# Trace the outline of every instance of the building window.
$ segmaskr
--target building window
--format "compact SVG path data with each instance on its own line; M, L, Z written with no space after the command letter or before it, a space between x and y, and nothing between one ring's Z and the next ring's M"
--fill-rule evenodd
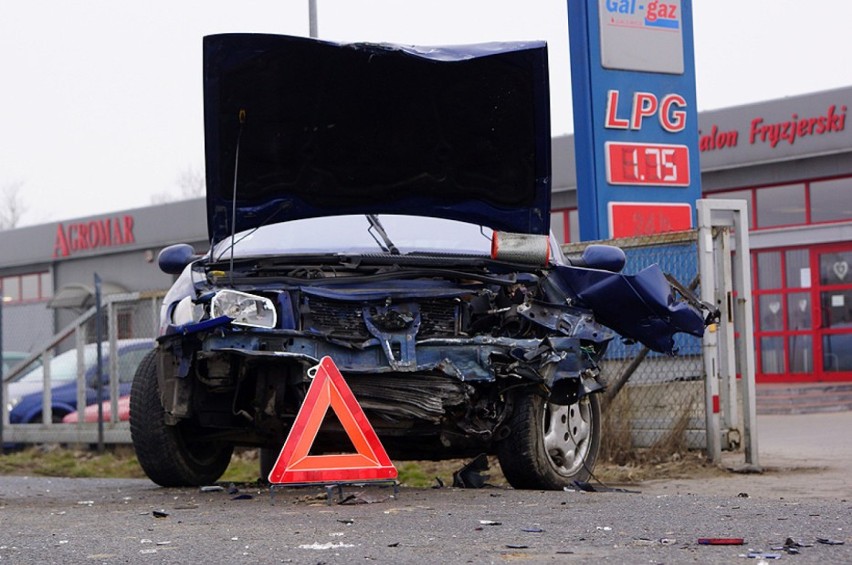
M754 228L754 224L753 213L754 209L753 196L753 189L746 189L744 190L739 190L709 193L704 195L705 198L718 199L741 200L745 200L747 204L747 211L749 218L749 224L751 228Z
M566 242L565 217L564 211L560 210L551 212L551 231L555 236L557 241L561 244Z
M28 274L20 277L21 285L21 301L30 301L38 299L40 295L40 279L38 274Z
M791 249L755 252L755 294L757 314L756 324L759 353L759 372L764 375L781 375L791 373L806 373L811 370L812 340L809 331L811 324L811 314L810 293L806 289L810 287L809 255L807 249Z
M757 216L757 227L761 228L781 226L798 225L807 223L805 196L805 184L796 184L794 185L767 187L756 191L757 204L756 208Z
M561 243L572 243L580 241L579 228L578 211L575 207L570 209L560 209L551 211L551 229L557 239Z
M0 286L3 298L9 303L31 302L49 299L52 295L52 278L49 272L42 272L8 276L0 278Z
M578 211L575 207L574 209L568 209L568 226L569 242L579 242L581 238L580 239L580 235L579 218Z
M774 251L772 252L762 252L757 254L757 288L762 290L767 289L777 289L782 287L781 253Z
M131 310L117 311L117 337L121 339L133 338L133 313Z
M39 274L40 280L40 297L43 299L48 299L53 297L53 280L51 272L44 272Z
M852 177L810 183L810 193L811 221L816 223L822 222L846 220L852 218Z
M739 199L746 200L748 204L750 227L756 229L852 220L852 176L828 180L812 181L796 184L733 190L703 194L705 198L722 199Z
M811 273L808 249L793 249L785 251L786 274L787 288L811 288Z
M2 280L2 289L4 302L20 302L20 277L13 276L11 277L4 277Z

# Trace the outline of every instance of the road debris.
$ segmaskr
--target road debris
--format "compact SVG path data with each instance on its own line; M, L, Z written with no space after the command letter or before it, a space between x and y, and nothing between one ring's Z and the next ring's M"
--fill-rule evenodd
M791 537L787 537L783 545L784 546L774 547L770 548L774 551L784 551L789 554L794 555L800 554L799 548L813 547L813 544L807 544L796 541Z
M629 493L634 494L640 494L640 491L626 489L619 487L611 487L599 482L596 486L590 483L576 480L572 482L572 486L567 486L563 488L564 491L569 492L575 492L579 491L584 492L596 492L600 493L611 492Z
M470 462L457 471L453 475L453 487L462 488L481 488L487 485L486 481L491 477L482 473L490 468L486 454L480 454Z
M744 545L744 538L733 538L735 537L727 538L719 537L717 538L699 538L697 541L698 544L703 545Z
M346 548L351 548L356 546L354 544L342 543L326 542L328 543L322 543L304 544L297 546L301 549L324 550Z
M745 554L741 554L740 557L744 557L753 559L774 560L781 559L782 554L778 553L766 552L761 551L749 550L749 552Z
M369 504L380 503L395 499L395 496L391 495L385 496L377 496L371 495L365 492L360 492L347 495L342 499L338 501L338 505L348 505Z

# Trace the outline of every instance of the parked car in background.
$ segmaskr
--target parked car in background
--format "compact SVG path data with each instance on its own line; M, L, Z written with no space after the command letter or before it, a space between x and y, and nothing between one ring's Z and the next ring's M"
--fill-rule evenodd
M130 395L120 395L117 405L118 414L118 421L129 421L130 409ZM82 412L83 416L83 422L90 423L98 422L99 418L99 403L89 404ZM78 410L65 415L62 420L63 423L77 423L80 419L81 411ZM111 402L107 400L101 403L102 407L102 415L103 421L110 421L111 409Z
M59 422L68 414L77 410L78 363L76 348L55 356L50 363L52 421ZM38 423L42 422L43 400L44 368L40 367L28 373L21 380L9 384L9 420L11 424L28 423ZM125 339L117 341L119 392L123 396L129 394L132 381L137 367L146 354L153 349L155 342L150 339ZM83 381L86 387L86 405L95 404L97 400L97 344L93 343L84 345L83 374ZM105 341L102 345L102 398L106 400L109 396L109 373L111 353L109 343Z

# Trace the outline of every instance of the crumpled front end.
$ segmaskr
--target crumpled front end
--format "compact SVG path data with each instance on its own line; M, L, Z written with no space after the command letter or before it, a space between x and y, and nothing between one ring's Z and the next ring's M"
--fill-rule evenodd
M597 363L614 334L594 321L590 313L548 297L538 276L521 283L513 276L491 276L482 281L433 279L394 280L383 283L306 284L290 288L241 288L240 295L258 299L245 309L259 318L269 318L262 310L275 309L275 327L259 327L235 309L223 315L215 306L221 295L235 290L201 290L193 306L203 319L169 327L160 341L163 398L167 416L174 424L184 418L196 418L203 427L220 429L222 434L240 436L248 443L264 444L280 440L298 411L308 383L307 370L325 356L332 358L380 434L386 437L419 435L436 450L482 450L507 431L500 429L510 408L513 389L533 387L555 404L569 404L602 388ZM408 439L398 444L396 453L407 451L414 445Z

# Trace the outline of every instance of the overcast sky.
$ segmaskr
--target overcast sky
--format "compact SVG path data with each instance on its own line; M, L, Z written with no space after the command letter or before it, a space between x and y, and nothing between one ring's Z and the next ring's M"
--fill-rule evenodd
M202 36L227 32L259 32L309 36L308 0L150 0L132 3L113 0L66 1L2 0L0 4L0 109L0 189L18 185L26 210L21 225L51 222L145 206L161 194L179 194L178 178L182 172L203 170L202 75ZM852 85L852 67L847 60L852 49L852 0L693 0L698 111L715 109ZM553 134L572 133L570 74L566 0L431 0L427 3L399 0L317 0L319 38L337 41L365 41L428 45L540 39L549 42Z

